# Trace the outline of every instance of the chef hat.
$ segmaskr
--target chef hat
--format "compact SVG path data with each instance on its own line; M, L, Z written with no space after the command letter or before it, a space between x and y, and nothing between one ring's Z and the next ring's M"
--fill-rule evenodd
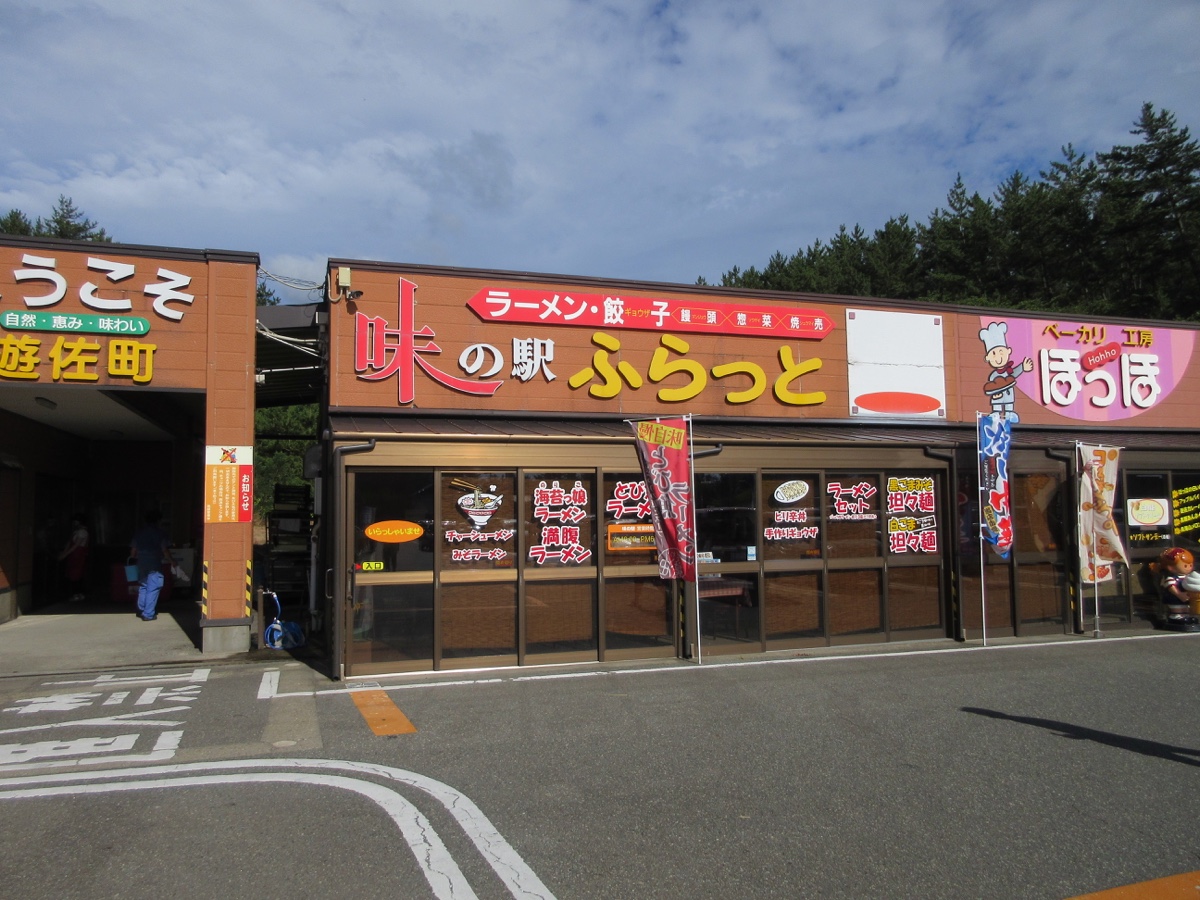
M979 331L979 336L985 345L985 352L989 352L997 347L1007 346L1007 342L1006 335L1008 326L1006 322L994 322Z

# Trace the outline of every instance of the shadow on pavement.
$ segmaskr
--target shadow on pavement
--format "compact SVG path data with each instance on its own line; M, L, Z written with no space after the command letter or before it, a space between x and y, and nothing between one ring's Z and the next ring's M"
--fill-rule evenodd
M1047 729L1067 738L1078 740L1086 740L1128 751L1194 766L1200 766L1200 750L1169 745L1164 743L1107 732L1049 719L1014 715L984 708L962 707L962 711L990 718L1005 720Z

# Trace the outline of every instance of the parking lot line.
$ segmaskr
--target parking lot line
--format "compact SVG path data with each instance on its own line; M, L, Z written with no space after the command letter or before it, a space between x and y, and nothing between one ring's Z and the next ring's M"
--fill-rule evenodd
M351 691L351 697L367 724L375 735L391 735L416 733L417 729L391 699L386 691L379 689Z
M1190 900L1200 895L1200 870L1173 876L1167 877L1079 896L1072 900L1172 900L1172 898L1184 898Z

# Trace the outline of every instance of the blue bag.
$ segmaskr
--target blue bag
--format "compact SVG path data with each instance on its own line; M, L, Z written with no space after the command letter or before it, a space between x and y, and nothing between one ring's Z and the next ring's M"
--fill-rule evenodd
M275 616L264 632L264 646L271 649L286 650L302 646L305 642L305 637L302 629L298 623L280 621L281 609L277 596L274 592L264 593L264 598L268 597L274 601L275 607Z

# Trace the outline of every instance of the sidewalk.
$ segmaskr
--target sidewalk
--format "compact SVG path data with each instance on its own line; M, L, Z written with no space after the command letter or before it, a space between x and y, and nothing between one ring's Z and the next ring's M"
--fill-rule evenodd
M201 653L200 612L197 600L175 597L160 603L158 619L145 623L135 615L135 605L93 599L80 604L60 603L0 625L0 677L68 674L112 669L264 662L299 658L324 671L325 663L313 647L292 652L263 649L223 654ZM898 653L915 650L956 649L980 645L979 639L964 644L948 639L838 646L791 651L796 656L829 656ZM989 645L1095 640L1088 634L989 639ZM1104 637L1158 634L1149 623L1142 622L1106 630ZM770 659L773 655L756 653L743 656L704 656L705 663L727 662L737 659Z
M189 598L173 598L159 604L158 618L151 622L143 621L135 615L135 604L92 599L81 603L58 603L0 625L0 677L72 673L114 668L204 664L216 661L257 658L258 651L220 655L200 653L199 603Z

